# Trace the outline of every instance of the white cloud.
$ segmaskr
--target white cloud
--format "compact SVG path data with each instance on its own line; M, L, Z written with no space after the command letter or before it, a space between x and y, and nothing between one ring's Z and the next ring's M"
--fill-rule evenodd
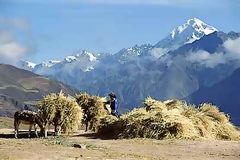
M5 31L1 31L0 29L0 44L10 42L12 40L12 36L10 32Z
M162 48L152 48L154 49L150 50L150 54L157 58L159 58L168 52L168 49Z
M222 52L210 53L206 51L201 50L196 52L192 52L187 55L186 60L194 63L198 63L207 66L205 67L213 68L218 65L221 64L229 63L231 61L238 61L240 64L240 38L233 40L230 39L226 41L223 45L225 52Z
M0 56L2 56L8 59L12 59L13 60L18 58L22 56L27 52L27 48L16 42L9 42L11 43L1 44L0 45Z
M16 65L20 59L27 55L27 54L34 49L32 45L32 41L29 41L31 33L30 32L30 27L29 23L25 20L21 18L10 18L2 16L0 16L0 63L8 63L14 65ZM21 41L18 40L20 39Z
M0 62L3 63L3 62L6 63L14 64L17 63L18 60L27 53L28 50L27 47L26 47L15 40L14 37L11 36L11 34L5 31L0 31Z
M200 51L190 53L186 59L191 62L196 62L200 64L207 66L205 67L213 68L218 65L221 64L227 63L226 62L225 54L220 52L221 53L217 53L211 54L208 52L200 50Z
M227 51L231 53L236 55L240 55L240 38L233 40L230 39L225 42L223 46L225 47Z

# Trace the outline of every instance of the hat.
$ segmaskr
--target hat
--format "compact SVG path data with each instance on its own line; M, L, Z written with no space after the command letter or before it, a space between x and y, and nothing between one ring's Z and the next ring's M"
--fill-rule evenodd
M109 97L116 98L116 95L112 92L107 95L111 96Z

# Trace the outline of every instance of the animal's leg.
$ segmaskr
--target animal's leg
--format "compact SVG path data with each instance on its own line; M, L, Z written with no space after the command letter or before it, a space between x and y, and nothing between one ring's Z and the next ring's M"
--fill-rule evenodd
M89 129L90 131L93 127L93 123L94 122L90 121Z
M61 131L61 127L59 125L57 132L57 136L59 136Z
M57 133L57 127L55 123L54 125L54 134L56 137Z
M86 129L85 127L85 132L87 132L88 128L88 121L86 121L85 123Z
M44 137L47 137L47 129L45 129Z
M60 126L59 126L55 124L55 135L58 136L60 135Z
M34 124L34 128L36 137L38 138L39 137L37 131L37 124Z
M19 124L15 119L14 121L14 126L15 138L18 138Z
M32 124L30 124L29 129L28 137L30 138L31 134Z
M46 138L47 137L47 133L49 128L49 124L48 126L45 122L45 124L44 137Z

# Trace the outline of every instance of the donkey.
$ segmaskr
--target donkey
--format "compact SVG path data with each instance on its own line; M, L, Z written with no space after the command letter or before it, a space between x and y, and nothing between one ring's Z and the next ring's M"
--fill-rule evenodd
M32 126L34 126L35 134L37 138L38 136L37 129L37 125L39 126L41 130L41 134L44 134L45 130L45 127L44 127L42 118L36 113L31 111L23 110L25 111L19 111L15 112L14 117L14 122L15 134L15 138L18 138L19 130L19 126L22 122L24 124L29 124L29 130L28 137L30 138Z
M53 125L54 127L54 135L58 136L60 135L62 123L60 119L61 119L61 114L60 110L57 110L55 114L53 119L51 120L49 120L47 116L45 116L47 115L40 112L41 117L43 117L43 124L45 127L45 131L44 136L47 137L48 132L50 125Z

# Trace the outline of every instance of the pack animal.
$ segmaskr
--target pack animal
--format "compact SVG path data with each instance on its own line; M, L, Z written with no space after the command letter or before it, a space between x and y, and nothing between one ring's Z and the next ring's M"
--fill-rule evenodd
M38 136L37 129L37 125L39 126L41 130L40 129L41 134L44 134L45 130L45 127L44 127L42 118L36 113L31 111L27 111L25 110L23 111L19 111L15 112L14 117L14 124L15 134L15 138L18 138L19 131L19 127L21 123L24 124L30 125L29 126L29 131L28 136L30 139L31 133L32 126L34 126L35 134L37 138Z
M45 131L44 136L47 137L48 132L50 125L53 125L54 127L54 135L59 136L61 131L62 122L61 121L61 114L60 110L57 110L55 113L54 117L51 121L49 118L49 116L47 116L47 114L43 112L40 112L41 117L43 117L43 124L45 127Z

